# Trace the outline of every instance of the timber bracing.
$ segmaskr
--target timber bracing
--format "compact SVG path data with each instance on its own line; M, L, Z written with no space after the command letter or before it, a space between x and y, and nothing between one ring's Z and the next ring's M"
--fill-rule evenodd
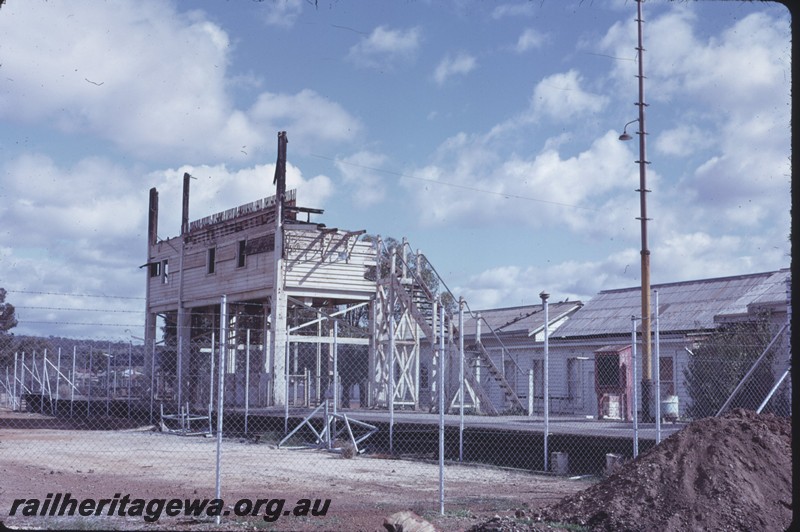
M439 291L445 285L432 267L422 266L423 256L417 252L413 265L407 261L406 248L408 244L404 241L400 250L391 250L388 254L389 265L381 268L380 259L377 270L378 276L374 310L373 355L370 367L371 383L371 406L385 408L389 406L389 395L392 395L393 407L437 411L440 356L445 356L444 392L448 411L453 411L462 404L460 393L459 359L462 355L453 337L459 335L453 310L443 302L448 296L452 302L456 300L446 289ZM463 405L477 413L496 415L500 413L486 390L486 384L497 383L503 394L503 406L513 409L525 409L515 391L479 340L464 351ZM437 315L437 308L445 304L444 319ZM381 244L378 240L378 255L381 256ZM485 372L482 380L480 373L482 368Z

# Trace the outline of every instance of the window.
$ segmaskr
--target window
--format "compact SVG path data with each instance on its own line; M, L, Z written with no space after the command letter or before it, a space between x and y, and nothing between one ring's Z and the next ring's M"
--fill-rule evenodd
M164 259L161 263L161 275L163 285L168 283L169 272L168 269L168 259Z
M207 274L215 274L216 253L216 249L217 248L213 247L208 249L207 254Z
M160 262L154 262L149 264L149 276L152 278L156 278L160 276Z
M242 268L246 266L246 240L241 240L238 242L237 265L238 268Z

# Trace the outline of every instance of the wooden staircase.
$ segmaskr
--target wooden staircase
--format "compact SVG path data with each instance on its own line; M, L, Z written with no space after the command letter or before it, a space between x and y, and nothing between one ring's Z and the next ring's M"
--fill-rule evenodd
M513 388L506 379L502 371L499 370L492 360L482 343L478 342L471 346L469 351L488 371L490 375L502 390L507 404L510 404L512 409L526 410ZM489 413L488 405L491 405L491 401L487 401L482 398L481 401L486 407L487 413ZM479 384L476 389L482 389L483 395L487 395ZM492 406L495 415L499 412ZM474 375L471 376L474 380Z

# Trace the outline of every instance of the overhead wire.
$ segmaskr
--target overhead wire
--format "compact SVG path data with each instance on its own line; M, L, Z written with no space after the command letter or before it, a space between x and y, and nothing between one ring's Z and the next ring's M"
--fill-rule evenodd
M55 292L35 291L27 290L5 289L9 293L31 294L38 295L50 295L75 297L99 298L133 300L145 300L145 297L122 296L101 294L85 294L77 293Z
M311 156L321 159L331 161L337 163L364 169L410 179L462 189L483 194L488 194L500 196L509 199L516 199L560 206L591 211L598 211L599 209L537 198L504 192L488 190L461 184L420 177L400 172L362 165L322 155L312 153Z

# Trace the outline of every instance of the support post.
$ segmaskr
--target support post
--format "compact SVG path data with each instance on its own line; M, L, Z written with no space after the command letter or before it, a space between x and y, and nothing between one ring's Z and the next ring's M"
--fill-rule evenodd
M273 371L273 401L275 405L279 405L283 402L288 403L287 346L288 339L287 326L287 297L285 291L284 260L284 210L286 179L286 148L288 142L285 131L278 132L278 155L276 164L275 177L273 182L276 186L276 210L274 258L274 284L271 309L273 332L271 340L274 366Z
M12 411L16 411L18 407L17 396L17 379L18 357L18 352L15 351L14 356L14 370L12 398Z
M58 415L58 407L60 396L59 389L61 373L60 368L61 355L62 351L59 346L57 356L57 364L56 385L56 389L55 414Z
M145 283L146 287L145 296L146 300L145 305L144 344L145 354L143 363L145 381L149 383L150 406L149 423L153 422L153 403L155 392L154 385L155 361L155 348L157 321L157 315L151 311L151 282L156 282L156 278L151 276L151 268L156 266L153 262L152 248L158 241L158 216L159 202L157 189L154 187L149 190L148 231L146 253L146 260ZM147 351L152 346L149 358ZM77 380L73 376L73 381Z
M74 398L75 390L76 389L74 383L78 382L75 376L76 370L76 354L77 346L73 346L72 374L73 385L70 392L70 417L73 417Z
M650 295L650 251L648 245L647 193L646 172L648 162L646 155L646 140L645 111L645 92L643 58L644 53L643 40L643 23L642 6L643 0L637 0L638 56L638 82L639 96L637 104L639 108L639 159L640 181L638 190L640 195L641 251L641 315L642 325L641 329L642 339L642 406L643 420L647 422L652 420L651 402L652 386L651 312Z
M633 375L633 402L632 406L633 414L633 458L638 457L638 395L637 384L638 376L636 360L636 316L631 316L632 328L632 355L631 360Z
M549 472L549 451L548 447L549 443L549 326L549 309L548 302L549 294L543 290L539 295L542 301L544 318L544 351L543 370L544 388L543 392L544 414L544 433L543 437L544 457L544 470Z
M390 262L390 270L389 303L388 307L389 315L389 338L388 353L386 357L388 366L387 398L389 413L389 441L390 453L393 453L394 408L395 380L394 370L395 360L395 321L394 310L395 300L396 264L395 256L397 251L395 247L392 247L389 252Z
M653 368L653 373L655 388L654 398L655 404L656 444L660 443L662 438L661 415L661 391L660 368L660 343L659 320L659 307L658 290L654 290L654 338L655 358Z
M216 471L215 488L216 499L221 500L221 449L223 429L224 387L225 366L227 343L227 300L226 295L221 296L220 321L220 331L218 373L218 398L216 448ZM216 524L220 525L220 515L216 515Z
M444 415L445 407L444 379L445 361L445 328L444 324L445 316L445 311L444 304L440 304L439 349L439 365L438 378L439 388L438 393L439 415L439 493L440 515L444 515L444 457L445 447L444 443L445 433Z
M246 348L245 371L245 398L244 431L246 436L248 433L249 401L250 381L250 329L248 328L246 332Z
M460 399L459 410L459 462L463 462L463 444L464 422L464 413L465 391L464 382L465 378L464 361L465 356L464 349L464 306L465 302L463 297L459 297L459 316L458 320L459 340L459 395Z

